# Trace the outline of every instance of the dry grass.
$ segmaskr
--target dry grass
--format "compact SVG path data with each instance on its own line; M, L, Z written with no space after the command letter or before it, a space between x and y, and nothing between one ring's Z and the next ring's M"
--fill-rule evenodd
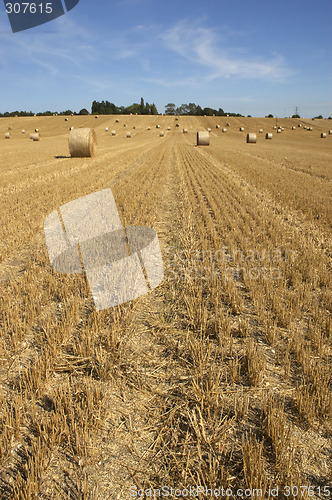
M175 125L172 117L126 117L126 125L137 128L129 142L115 118L100 116L98 122L92 117L72 117L74 128L95 126L100 153L92 159L68 158L67 127L62 117L18 119L10 141L3 141L0 177L2 225L0 244L0 497L4 499L83 499L130 498L130 488L186 487L200 485L210 488L231 488L235 499L237 487L261 490L266 499L270 488L313 486L316 494L294 494L292 498L319 498L318 489L331 484L331 291L330 165L332 153L330 138L319 140L325 123L314 121L315 134L308 134L292 120L281 121L285 131L271 142L258 135L256 147L248 149L238 127L248 129L249 121L233 117L226 135L217 130L209 148L195 148L196 130L216 127L218 117L180 117L188 134L173 126L162 142L146 128ZM152 293L107 311L95 312L85 276L55 273L50 269L43 233L43 218L62 204L106 187L111 187L124 224L153 226L158 234L164 259L165 279ZM37 122L43 133L37 162L34 145L17 130L33 130ZM250 130L273 130L273 121L250 118ZM108 125L117 133L111 141L104 132ZM10 122L3 120L3 134ZM17 150L13 164L12 147Z

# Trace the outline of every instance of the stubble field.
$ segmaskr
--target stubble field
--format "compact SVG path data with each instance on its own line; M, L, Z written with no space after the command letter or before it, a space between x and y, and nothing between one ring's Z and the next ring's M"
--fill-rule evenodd
M197 498L208 498L206 489L228 489L228 498L240 498L239 489L261 489L261 498L271 498L270 488L278 488L278 498L328 498L332 496L331 301L332 137L328 120L279 119L278 124L286 129L276 134L276 119L205 117L141 116L55 117L0 118L0 497L4 499L124 499L149 497L149 489L174 488L184 499L186 489L202 486ZM165 278L159 287L134 301L97 313L84 275L57 274L50 266L43 229L44 218L65 203L105 188L112 190L123 224L153 227L157 232L163 256ZM69 158L68 127L94 127L98 140L98 154L92 158ZM209 147L196 147L196 131L211 128ZM246 132L257 132L257 144L246 144ZM40 128L41 142L30 141L28 133ZM265 140L265 132L273 132L273 140ZM11 126L11 140L2 139Z

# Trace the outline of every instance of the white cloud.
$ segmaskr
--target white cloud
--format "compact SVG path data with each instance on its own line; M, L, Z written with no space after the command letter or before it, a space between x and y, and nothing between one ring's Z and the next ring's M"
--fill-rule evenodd
M54 75L62 71L64 63L76 67L81 67L89 60L93 61L96 56L96 50L91 36L88 31L76 24L66 16L62 16L60 20L56 20L52 21L52 27L47 26L38 28L34 30L29 30L14 34L10 33L0 36L0 44L6 44L7 48L5 55L7 62L13 61L32 65L30 66L41 67L50 75Z
M214 29L204 27L195 25L186 21L180 21L161 36L163 42L165 47L181 56L191 62L201 66L205 66L210 72L204 76L207 80L211 80L222 77L227 78L233 77L240 78L274 79L283 80L290 76L292 72L287 66L282 55L275 54L269 59L250 54L246 48L240 47L232 48L227 46L225 38Z
M157 77L137 78L137 79L150 84L156 85L167 88L179 87L196 86L201 87L201 82L198 77L174 78L170 76L166 77Z

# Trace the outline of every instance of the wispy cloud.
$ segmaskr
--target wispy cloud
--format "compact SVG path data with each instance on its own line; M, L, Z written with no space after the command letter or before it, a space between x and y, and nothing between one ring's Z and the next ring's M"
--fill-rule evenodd
M187 21L183 20L175 25L160 36L165 47L181 56L187 60L198 65L206 67L210 72L204 78L211 80L222 77L270 79L284 80L293 73L287 66L284 57L278 54L274 54L269 59L250 53L245 47L239 47L233 48L228 46L226 41L222 34L214 29L192 24Z
M64 64L77 67L83 66L89 60L94 60L96 53L95 45L90 33L63 15L60 22L58 19L52 22L52 31L43 31L42 28L15 34L10 33L6 33L0 36L0 46L6 43L7 49L4 55L7 61L13 60L36 67L42 67L49 75L54 75L63 69Z
M143 69L147 67L146 65L149 55L155 44L157 27L148 23L147 25L135 25L132 27L128 27L124 30L113 30L111 35L100 42L100 46L103 52L106 51L109 58L116 61L123 61L132 59L140 61L143 65Z
M156 85L167 88L178 87L183 87L196 85L200 85L199 79L195 76L191 76L184 78L177 77L172 77L170 74L166 76L162 76L158 77L159 76L140 77L136 79L151 84Z

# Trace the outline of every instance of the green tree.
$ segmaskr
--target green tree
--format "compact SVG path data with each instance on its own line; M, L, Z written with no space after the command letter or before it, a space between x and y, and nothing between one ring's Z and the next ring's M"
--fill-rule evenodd
M198 116L202 116L204 114L203 111L203 110L200 105L197 105L196 108L196 115Z
M165 114L168 115L175 115L176 113L176 107L174 103L168 103L165 107Z
M158 115L158 111L154 103L151 105L151 115Z
M197 107L195 103L189 103L188 106L188 114L191 115L196 115L196 109Z
M176 113L176 114L183 115L188 115L190 111L188 104L182 104L181 106L177 108Z
M203 114L207 116L214 116L212 115L217 114L217 111L211 108L207 107L206 106L203 110Z
M145 108L144 100L142 96L141 98L140 105L140 114L144 114Z
M91 113L94 114L99 114L99 103L97 101L93 101L91 109Z
M82 108L79 112L79 115L89 115L89 113L87 109L86 108Z
M131 114L129 113L136 114L140 114L140 105L137 103L133 103L133 104L125 108L125 114Z

